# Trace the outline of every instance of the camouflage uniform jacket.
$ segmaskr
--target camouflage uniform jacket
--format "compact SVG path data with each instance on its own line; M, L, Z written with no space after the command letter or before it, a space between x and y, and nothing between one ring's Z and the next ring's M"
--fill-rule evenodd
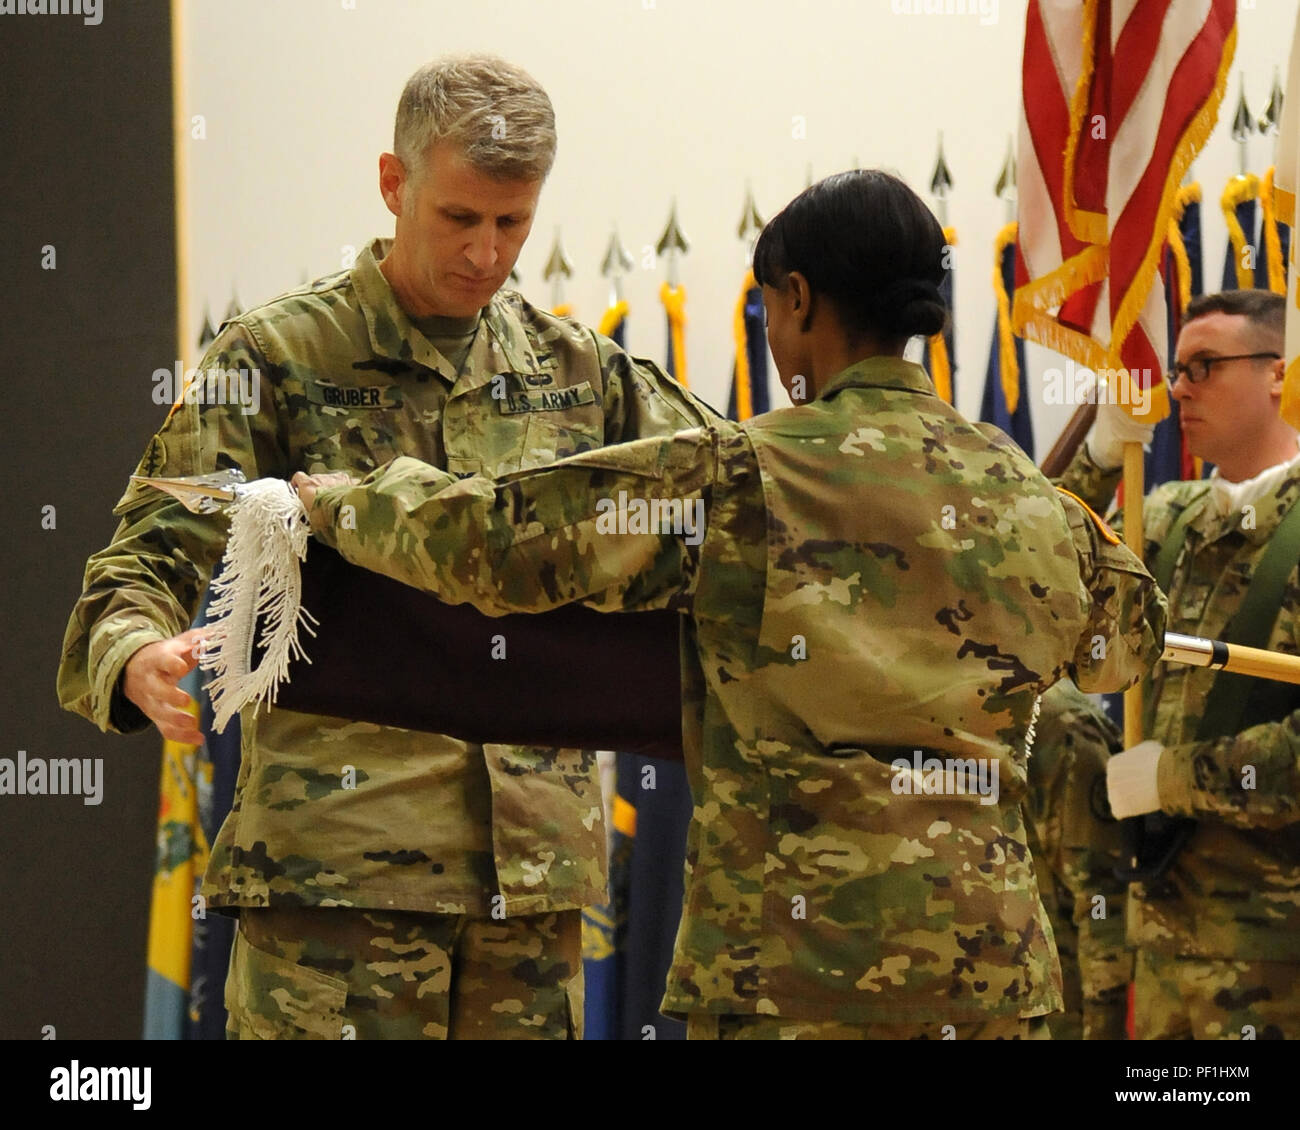
M1158 791L1164 812L1197 818L1200 825L1162 882L1131 886L1128 919L1129 943L1169 955L1300 962L1300 711L1281 721L1254 725L1234 736L1204 741L1194 740L1216 672L1191 665L1159 663L1152 684L1156 707L1151 737L1166 745L1158 766ZM1292 473L1247 512L1223 515L1211 501L1189 522L1184 550L1170 579L1168 631L1218 639L1242 603L1252 576L1284 513L1300 496L1300 475ZM1161 483L1144 499L1144 559L1151 564L1178 514L1208 486L1202 480ZM1061 481L1087 500L1105 506L1114 494L1121 472L1100 470L1082 445ZM1293 569L1266 648L1293 654L1300 652L1300 573ZM1245 767L1254 766L1254 788L1243 788Z
M1066 678L1045 692L1028 766L1028 793L1025 805L1027 835L1043 900L1054 934L1062 969L1065 1012L1049 1019L1052 1039L1125 1039L1127 987L1133 976L1133 955L1124 942L1126 885L1115 877L1114 869L1126 862L1120 824L1110 815L1105 790L1106 765L1111 753L1123 748L1119 728Z
M815 402L748 421L593 452L535 472L458 482L413 460L399 460L362 486L322 490L312 514L324 537L354 562L489 611L540 610L580 598L607 609L669 607L690 611L683 637L684 748L694 803L682 920L664 1010L899 1022L1039 1015L1059 1007L1059 977L1027 851L1020 809L1025 787L1024 736L1036 695L1070 667L1090 686L1122 686L1155 654L1164 612L1136 558L1108 542L1082 506L1059 495L1000 432L991 440L936 397L921 367L884 357L865 359L837 375ZM900 795L894 782L923 790L923 774L890 766L916 748L984 760L986 774L1001 773L990 804L969 784L961 795ZM698 504L708 518L696 537L670 506Z
M604 336L534 308L514 292L502 291L485 307L469 353L458 373L407 318L379 266L389 241L376 240L351 269L290 292L227 323L200 365L260 373L260 411L246 414L237 404L181 402L149 445L140 472L180 477L237 465L250 478L332 470L363 474L403 453L461 475L510 472L602 445L694 426L715 415L651 363L634 360ZM242 762L234 805L216 840L202 890L212 905L338 905L458 913L536 913L599 902L605 887L602 799L593 754L467 744L450 738L277 709L255 713L242 714ZM141 730L148 722L121 693L118 677L135 649L188 628L227 537L227 519L194 515L152 488L131 486L114 510L122 519L111 544L88 562L84 590L69 623L59 677L60 701L106 730ZM375 662L383 662L383 625L375 624Z

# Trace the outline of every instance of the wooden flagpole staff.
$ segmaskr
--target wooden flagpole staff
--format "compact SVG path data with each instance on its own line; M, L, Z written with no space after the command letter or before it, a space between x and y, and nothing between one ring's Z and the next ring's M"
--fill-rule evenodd
M1139 560L1143 560L1143 501L1145 489L1144 474L1144 452L1142 443L1133 442L1124 444L1123 511L1125 543ZM1141 681L1124 693L1124 739L1126 747L1130 748L1142 742L1142 684Z
M1163 660L1213 668L1243 675L1300 684L1300 656L1293 655L1175 633L1166 633Z

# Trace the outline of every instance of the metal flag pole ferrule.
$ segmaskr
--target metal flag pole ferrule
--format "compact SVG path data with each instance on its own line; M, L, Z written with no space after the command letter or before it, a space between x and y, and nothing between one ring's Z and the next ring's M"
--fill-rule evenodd
M1165 633L1162 661L1177 662L1250 676L1300 684L1300 656L1175 633Z

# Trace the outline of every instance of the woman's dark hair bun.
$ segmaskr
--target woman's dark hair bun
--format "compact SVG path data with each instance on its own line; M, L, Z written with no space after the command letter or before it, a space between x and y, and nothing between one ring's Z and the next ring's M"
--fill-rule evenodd
M756 245L753 266L758 283L783 288L790 272L803 273L814 294L830 299L851 332L894 340L941 332L946 324L947 310L940 288L947 275L947 248L943 229L929 208L899 178L880 170L857 170L831 175L798 195L766 225Z
M940 289L931 281L919 279L901 279L890 283L869 298L869 320L887 334L909 337L919 335L930 336L940 332L946 324L947 310Z

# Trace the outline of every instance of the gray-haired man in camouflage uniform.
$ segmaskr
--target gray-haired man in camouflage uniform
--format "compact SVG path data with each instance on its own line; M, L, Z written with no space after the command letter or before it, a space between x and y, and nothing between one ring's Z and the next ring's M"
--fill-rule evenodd
M601 793L592 754L471 745L449 738L276 709L243 715L243 757L235 803L214 845L202 892L211 907L238 909L240 920L227 987L230 1035L240 1037L567 1037L581 1032L580 907L604 898L605 876ZM249 371L260 394L259 411L209 402L191 385L147 448L140 470L156 475L191 475L236 466L251 478L334 471L364 474L402 454L461 475L510 473L603 445L697 426L714 415L658 369L576 323L542 312L503 287L528 234L556 143L551 102L533 78L500 60L482 56L436 61L413 75L399 100L393 152L380 157L380 191L396 219L395 239L371 242L353 268L285 294L225 324L200 367ZM129 732L154 724L173 741L200 741L178 680L197 662L190 624L227 538L224 518L195 515L151 489L132 486L114 509L122 520L110 546L92 558L66 636L59 678L60 701L106 730ZM383 625L375 624L375 662L383 661Z

